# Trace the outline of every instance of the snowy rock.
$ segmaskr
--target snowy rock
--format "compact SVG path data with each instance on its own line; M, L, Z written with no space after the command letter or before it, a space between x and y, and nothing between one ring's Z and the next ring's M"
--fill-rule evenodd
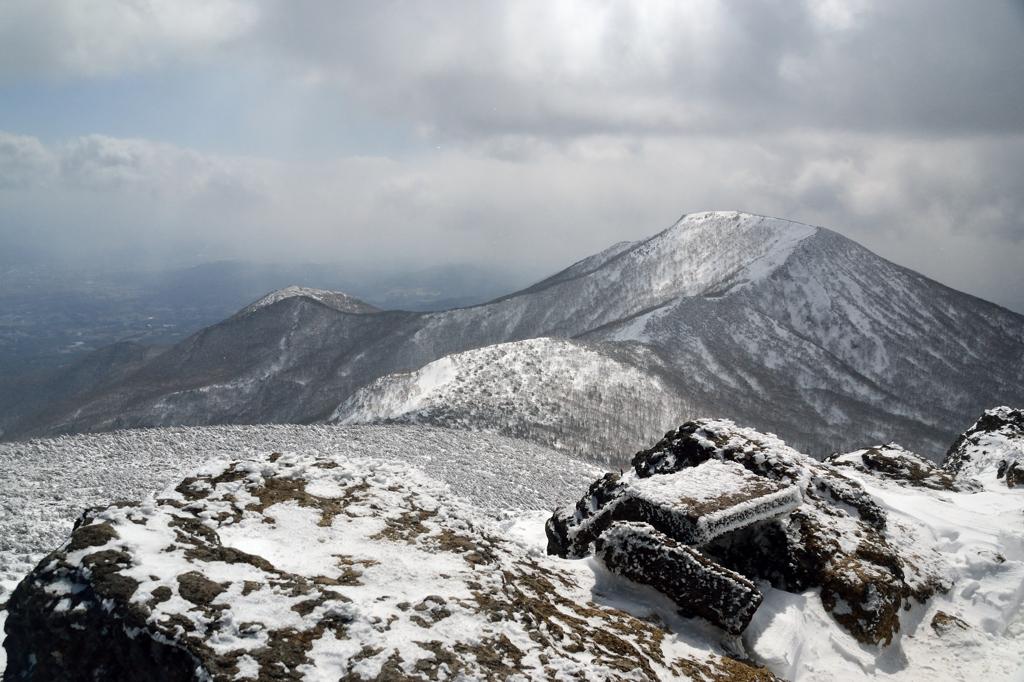
M768 582L775 588L797 592L819 587L823 607L861 643L889 643L899 629L899 612L910 597L923 604L943 584L940 578L917 566L889 543L883 533L887 515L858 482L851 480L834 467L797 452L772 435L740 428L728 421L702 420L688 423L666 435L657 445L634 456L633 471L619 477L611 473L595 483L574 508L557 510L546 525L549 553L569 558L585 557L595 547L599 558L613 557L608 569L663 590L685 610L702 616L731 633L743 631L762 597L752 585L744 608L715 606L719 591L699 587L720 577L722 571ZM688 576L702 575L687 591L664 582L656 567L665 560L649 547L658 532L671 541L673 562L681 562L680 544L693 546L685 556L699 554L704 562L691 562ZM638 567L624 559L621 551L609 554L604 536L614 529L615 546L639 546L652 563ZM629 545L623 537L633 532L642 536Z
M1007 486L1011 488L1024 485L1024 411L1003 406L988 410L983 415L973 426L960 436L949 450L942 464L942 468L954 474L977 477L982 480L1004 480Z
M711 460L670 475L633 480L626 484L613 474L607 475L593 487L577 513L582 518L572 524L571 540L564 553L556 550L555 554L581 556L587 553L589 544L597 539L613 522L623 520L642 522L684 544L701 546L721 535L756 522L773 518L795 509L803 501L799 487L778 483L750 473L738 464ZM587 508L596 509L600 512L584 517Z
M68 543L44 559L18 587L9 602L6 679L47 680L437 680L662 679L683 676L717 679L773 680L770 671L688 645L658 624L597 603L587 573L532 550L476 509L450 496L441 484L403 466L350 458L285 454L264 459L214 463L154 500L96 508L83 515ZM730 590L752 589L743 577L734 577Z
M894 443L890 443L843 454L836 453L825 459L826 463L839 467L849 467L866 474L873 474L889 480L895 481L901 485L951 491L957 490L968 491L977 489L977 485L968 479L958 479L954 474L911 452Z
M613 523L595 542L595 555L612 571L633 581L651 585L685 608L692 609L692 614L719 625L730 634L738 635L745 629L763 598L753 583L736 572L723 568L687 545L681 544L644 523L618 521Z

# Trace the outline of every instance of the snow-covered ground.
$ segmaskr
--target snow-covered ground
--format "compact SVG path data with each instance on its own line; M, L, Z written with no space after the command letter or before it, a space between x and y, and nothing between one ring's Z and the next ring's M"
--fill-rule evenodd
M143 499L212 460L264 458L275 452L338 455L404 462L449 485L451 491L496 516L531 509L550 509L578 498L593 479L603 472L598 468L528 442L491 435L466 433L424 427L267 425L145 429L0 444L0 604L5 604L15 586L46 554L59 546L70 532L75 519L86 508L120 500ZM0 632L7 612L0 608ZM0 672L7 659L0 648Z
M149 495L196 467L213 459L264 458L274 451L376 459L415 468L447 485L450 492L483 509L509 535L538 556L545 552L544 519L553 505L573 502L601 472L595 467L529 443L483 434L417 427L260 426L153 429L0 445L0 488L3 492L0 526L0 569L5 601L17 580L67 535L73 519L83 507ZM1024 485L1011 489L987 467L980 471L982 489L973 493L912 487L847 467L842 472L858 481L888 514L886 538L905 555L929 562L929 571L940 576L951 589L901 613L901 628L890 646L882 648L857 643L823 608L815 590L798 595L758 585L766 597L741 639L747 655L792 682L844 680L1024 680ZM593 558L563 562L596 602L641 615L658 614L672 631L667 646L719 652L724 634L707 624L680 617L665 597L607 573Z
M701 415L699 411L655 373L641 366L657 364L657 358L642 348L634 348L632 355L612 347L563 339L541 338L500 344L447 356L413 372L390 374L361 389L335 409L328 421L345 425L379 423L425 424L523 438L597 462L621 463L684 420Z

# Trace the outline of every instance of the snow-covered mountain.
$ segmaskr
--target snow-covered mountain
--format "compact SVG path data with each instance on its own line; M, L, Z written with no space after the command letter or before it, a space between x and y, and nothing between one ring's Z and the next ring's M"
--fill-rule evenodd
M262 298L239 311L235 316L245 316L286 299L296 297L304 297L314 300L338 311L355 314L375 312L381 311L377 308L349 295L339 292L301 287L292 285L275 291Z
M526 439L588 459L618 465L627 454L646 447L652 433L663 433L674 425L680 414L692 414L698 411L674 386L655 355L643 347L587 343L564 339L540 338L494 345L447 356L413 372L390 374L361 389L337 408L328 421L341 424L383 423L424 424L486 432Z
M497 344L546 337L572 339L609 358L601 367L633 366L650 376L631 385L661 386L665 396L639 396L634 410L655 416L676 400L683 411L672 422L703 415L733 418L777 433L802 450L818 455L896 439L937 462L949 441L988 405L1024 403L1024 317L956 291L886 261L832 231L733 211L687 215L669 229L641 242L618 244L520 292L481 306L435 313L375 312L349 302L344 310L317 295L275 293L258 304L162 352L133 349L94 355L26 391L19 413L3 417L4 438L144 426L317 421L327 419L359 390L390 374L414 372L446 356ZM541 381L532 399L515 402L516 409L552 404L563 388ZM527 429L543 442L556 443L548 425L566 422L543 414ZM356 400L365 418L400 418L367 407L391 401L364 393ZM461 403L430 408L449 422L469 420ZM576 429L602 431L592 419L557 437L561 443L579 443L586 438ZM476 390L481 405L495 404L484 382L467 381L463 397ZM517 419L493 411L491 430L508 430ZM593 390L607 396L617 389L596 371ZM652 417L642 442L661 435L661 419ZM453 363L468 377L472 363L465 359ZM380 390L394 391L395 382L385 382ZM637 437L623 432L621 443Z

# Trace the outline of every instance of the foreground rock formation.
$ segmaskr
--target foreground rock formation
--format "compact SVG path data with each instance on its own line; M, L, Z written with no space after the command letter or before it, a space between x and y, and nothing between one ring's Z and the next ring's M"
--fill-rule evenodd
M257 680L646 680L935 681L1017 682L1024 677L1024 487L1005 481L1024 444L1014 409L989 410L954 447L944 469L892 443L812 461L773 437L723 421L690 422L635 457L630 472L598 477L578 504L553 514L513 507L493 487L540 486L564 469L541 469L522 458L469 458L482 479L464 472L448 482L474 502L453 497L446 486L409 467L415 460L369 460L319 441L283 455L253 448L252 459L212 462L153 499L95 507L82 516L67 543L43 559L6 600L6 682L17 680ZM521 470L498 479L491 475L511 467Z
M595 483L575 507L557 511L547 522L548 553L578 559L593 551L609 570L662 591L686 611L698 615L735 635L744 631L763 597L752 580L764 581L779 589L796 592L819 587L822 604L860 643L888 645L899 630L899 611L914 601L922 604L938 590L949 590L940 577L922 569L915 557L900 552L885 538L886 514L859 483L843 475L839 469L796 452L771 435L737 427L730 421L703 420L687 423L632 460L633 471L621 476L609 474ZM902 451L888 459L887 477L955 487L952 477L916 455Z
M577 571L504 538L487 518L447 497L441 485L395 466L311 456L271 456L271 461L222 463L180 483L169 496L155 501L119 504L84 514L67 545L50 555L20 584L9 602L6 680L438 680L462 675L467 679L663 679L680 676L717 680L774 680L769 671L688 646L668 636L665 626L598 604Z

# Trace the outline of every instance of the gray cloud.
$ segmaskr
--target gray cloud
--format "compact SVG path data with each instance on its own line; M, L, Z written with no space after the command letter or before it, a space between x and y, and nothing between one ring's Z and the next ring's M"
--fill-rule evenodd
M337 86L383 114L408 118L431 130L469 136L502 132L572 135L612 132L656 133L761 131L800 128L973 133L1023 130L1024 90L1024 18L1014 3L993 1L977 5L955 1L810 0L782 3L765 0L674 3L594 2L413 2L357 4L317 2L268 6L254 43L262 53L269 50L324 87Z
M839 230L878 252L957 287L1024 311L1024 282L1011 265L1024 261L1024 136L913 140L856 133L838 135L791 133L787 135L639 138L596 136L558 144L504 137L489 144L403 160L356 157L323 163L283 163L243 157L223 158L153 142L93 136L48 149L32 138L0 137L0 169L22 169L0 188L0 238L40 252L64 249L67 253L94 258L238 257L321 261L366 258L436 263L468 260L517 268L539 277L621 239L640 239L668 226L681 212L734 208L790 218Z
M73 79L199 64L241 69L261 86L246 91L246 124L275 139L307 138L313 148L360 120L394 132L391 157L285 153L278 159L216 155L169 143L93 135L49 146L32 137L0 135L0 237L10 253L54 253L141 260L208 256L282 259L403 258L428 263L464 260L499 263L541 275L622 239L642 239L689 211L740 209L827 226L940 281L1024 311L1024 38L1024 5L1019 1L964 3L957 0L745 0L635 3L627 0L463 0L327 1L12 0L0 6L0 77Z

